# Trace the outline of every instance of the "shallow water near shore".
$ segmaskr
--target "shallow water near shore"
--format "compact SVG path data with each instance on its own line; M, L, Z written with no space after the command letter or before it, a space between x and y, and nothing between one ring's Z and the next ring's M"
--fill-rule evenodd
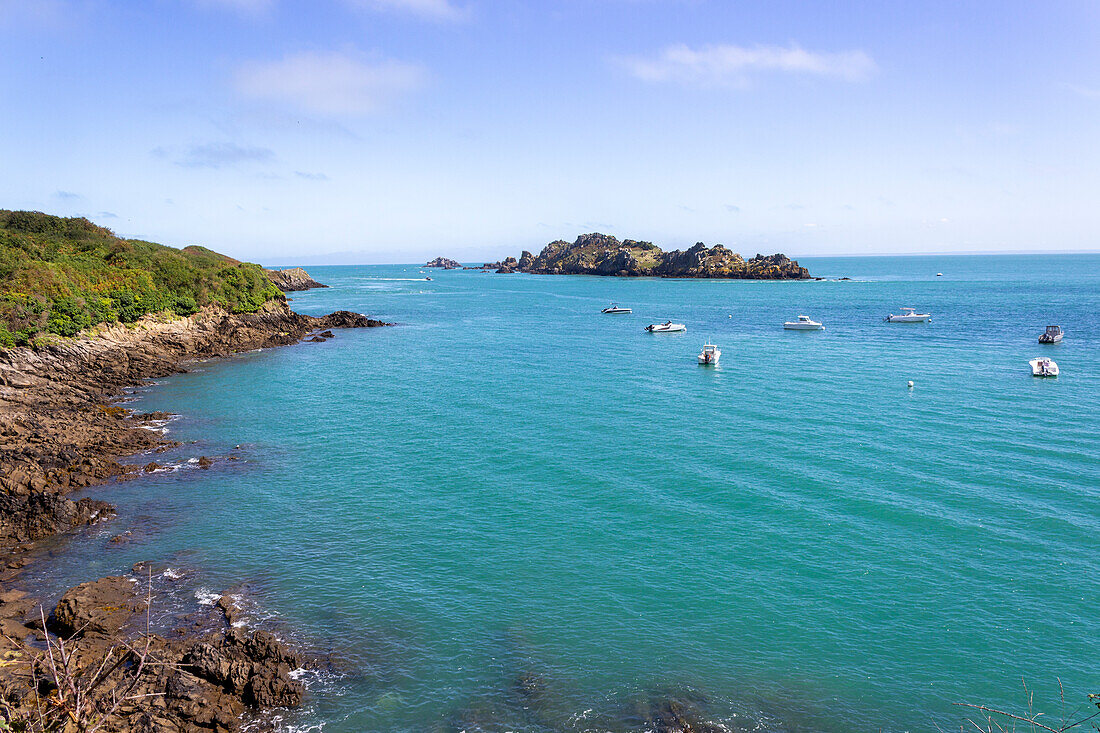
M182 466L88 493L119 505L120 517L57 546L58 560L32 579L53 591L154 558L174 566L190 593L250 584L258 604L291 632L332 653L334 668L311 678L308 708L285 715L287 729L324 731L637 730L657 703L674 696L732 730L925 730L958 726L961 701L1022 708L1025 678L1038 706L1056 714L1058 677L1073 708L1098 688L1094 670L1100 634L1100 331L1100 255L805 259L813 275L854 278L851 282L744 282L512 275L433 270L427 282L415 266L313 267L309 274L332 288L292 294L292 308L311 315L347 308L401 324L397 328L338 331L335 339L208 362L135 393L131 408L181 413L166 426L172 439L195 442L156 459ZM905 305L930 310L931 324L884 324L881 319ZM1026 361L1049 354L1062 368L1057 380L1033 379ZM780 325L803 313L827 324L824 333L784 332ZM719 368L698 367L695 356L706 339L724 350ZM650 335L642 327L668 318L688 325L687 334ZM1035 340L1049 322L1067 329L1063 344L1041 347ZM202 471L187 460L199 455L239 457ZM634 308L633 315L600 315L610 301ZM109 538L127 529L130 541L109 546Z

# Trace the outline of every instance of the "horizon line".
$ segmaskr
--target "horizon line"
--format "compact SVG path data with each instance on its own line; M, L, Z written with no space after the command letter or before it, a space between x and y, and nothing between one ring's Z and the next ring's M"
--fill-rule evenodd
M976 250L929 252L837 254L785 255L792 260L824 258L832 259L843 258L901 257L964 256L1014 256L1026 255L1030 256L1047 255L1058 256L1100 254L1100 249L1067 250ZM311 267L365 266L403 266L426 267L426 264L417 262L316 262L307 264ZM305 265L288 263L276 264L261 263L265 267L271 268L284 267L304 267ZM458 262L464 266L470 265L480 270L484 261Z

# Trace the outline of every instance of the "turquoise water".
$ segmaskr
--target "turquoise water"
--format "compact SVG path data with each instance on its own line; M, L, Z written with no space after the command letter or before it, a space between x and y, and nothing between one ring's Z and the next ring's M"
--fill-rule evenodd
M187 594L247 583L257 610L333 656L331 669L309 676L308 708L286 716L287 727L327 731L636 730L645 704L666 695L690 697L706 716L733 729L903 731L958 727L961 701L1023 707L1022 678L1054 713L1059 677L1073 706L1100 687L1095 665L1100 637L1100 255L805 259L814 275L855 278L852 282L731 282L508 275L435 271L426 283L415 266L310 267L331 288L294 295L294 308L316 315L342 307L399 322L396 328L337 332L336 339L213 361L138 393L135 407L179 412L168 436L195 442L161 458L186 466L92 492L121 506L120 518L57 549L73 561L47 579L55 587L150 558L169 560ZM909 304L935 313L929 324L883 324L883 315ZM1033 379L1026 360L1045 353L1057 359L1063 375L1056 380ZM783 332L779 325L803 313L827 323L824 333ZM724 349L720 368L699 368L694 359L705 339ZM688 324L687 334L647 335L642 326L671 318ZM1035 340L1048 322L1067 328L1064 344L1040 347ZM206 471L186 469L191 456L239 455ZM633 307L633 316L600 315L609 300ZM108 547L108 537L129 527L133 541Z

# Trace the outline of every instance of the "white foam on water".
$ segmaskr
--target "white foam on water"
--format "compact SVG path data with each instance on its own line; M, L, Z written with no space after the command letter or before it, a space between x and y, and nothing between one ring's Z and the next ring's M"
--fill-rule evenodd
M221 599L221 594L214 593L205 588L200 588L195 591L195 596L199 604L202 605L213 606L217 601Z
M183 577L183 572L174 569L169 567L163 571L162 576L170 580L177 580Z

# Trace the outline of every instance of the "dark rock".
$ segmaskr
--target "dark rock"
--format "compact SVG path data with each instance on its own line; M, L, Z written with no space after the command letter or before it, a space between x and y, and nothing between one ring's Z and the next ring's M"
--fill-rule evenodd
M319 334L320 337L328 339L334 337L334 333L330 330L325 330Z
M313 319L316 327L325 329L338 328L351 328L374 327L392 325L388 323L370 318L364 315L347 311L337 311L327 316Z
M423 267L428 267L450 269L457 269L463 266L461 264L454 260L442 257L438 257L426 263Z
M64 636L83 635L89 633L111 634L118 631L137 613L145 608L138 594L138 585L133 579L119 576L113 576L81 584L66 592L55 608L51 618L53 627Z
M802 279L810 277L808 271L781 254L767 256L759 255L748 261L721 245L708 248L701 242L685 251L664 252L651 242L618 239L608 235L593 233L580 236L572 243L559 240L548 244L536 258L525 251L518 262L510 258L498 264L500 272L520 271L541 274L589 274L611 276L644 276L648 275L668 277L755 279Z
M317 288L325 288L329 286L314 281L303 268L298 267L281 270L275 270L265 269L265 274L283 293Z
M202 469L206 469L210 468L213 464L213 460L206 456L201 456L198 460L197 465Z
M155 462L150 462L143 467L143 471L147 473L155 472L157 470L163 468L161 465Z

